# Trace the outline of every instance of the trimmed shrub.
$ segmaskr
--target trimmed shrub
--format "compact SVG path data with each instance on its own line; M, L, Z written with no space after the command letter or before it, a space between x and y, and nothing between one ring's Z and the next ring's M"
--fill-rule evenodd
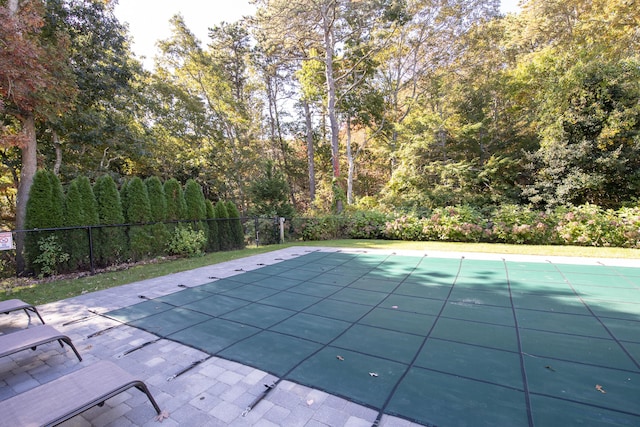
M220 250L219 234L218 227L218 221L216 220L215 211L213 204L210 200L205 200L206 214L208 220L207 222L209 230L207 242L207 251L211 252L215 252Z
M111 176L105 175L98 178L94 184L93 191L95 195L97 206L98 224L103 225L103 227L98 228L94 236L94 252L96 263L100 266L105 267L121 261L128 257L128 244L124 227L109 227L108 225L124 224L125 221L119 192L115 183Z
M229 218L225 202L219 200L214 207L215 217L217 218L218 230L219 241L220 245L220 250L230 250L232 247L231 226L230 228Z
M194 220L194 230L202 230L205 236L208 236L209 231L208 229L208 225L205 220L206 218L206 209L205 198L201 186L194 179L188 179L185 185L184 194L186 208L185 215L183 219Z
M89 241L87 232L83 229L69 230L63 243L64 248L68 254L68 260L67 264L68 270L73 271L84 268L88 265L89 257ZM85 220L83 212L83 206L82 195L80 191L77 177L70 184L67 190L64 207L64 220L65 226L71 227L85 225Z
M51 172L44 170L38 170L35 175L26 208L25 229L44 228L55 228L63 226L63 207L64 199L62 190L59 179ZM52 231L28 232L25 237L25 260L27 265L27 269L37 274L40 273L40 267L35 262L36 258L40 255L41 251L40 246L40 241L48 236L57 235Z
M167 202L162 183L158 177L153 176L148 178L144 182L148 193L150 208L150 221L155 223L149 226L150 232L154 239L154 243L150 254L153 256L162 255L171 235L164 223L167 215Z
M154 242L150 225L141 225L149 222L151 218L151 211L147 189L140 177L134 177L125 184L121 190L125 220L130 224L128 233L130 249L130 256L133 261L137 261L147 258L152 254L154 246Z
M181 185L175 178L171 178L164 183L164 193L166 201L166 220L171 221L177 221L185 218L186 214L186 205L184 197L184 193Z
M227 212L230 219L230 225L231 242L234 249L241 249L245 247L245 243L243 226L240 217L239 211L234 203L228 200L226 203Z
M175 229L173 234L168 243L167 248L170 254L189 257L200 256L204 255L204 249L206 245L207 238L202 230L193 230L191 225L179 224Z

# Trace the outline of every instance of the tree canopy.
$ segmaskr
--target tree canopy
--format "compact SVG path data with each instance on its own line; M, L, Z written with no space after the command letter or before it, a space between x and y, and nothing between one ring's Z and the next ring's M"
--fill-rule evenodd
M0 193L4 220L21 229L30 183L38 166L54 170L65 187L78 176L96 177L107 173L118 182L135 177L177 181L164 187L169 219L179 219L185 212L179 187L192 179L222 218L218 200L232 201L241 214L265 211L309 213L361 205L382 210L425 211L452 204L535 206L541 209L588 203L613 208L637 204L640 179L640 11L633 3L610 0L527 0L517 14L501 15L498 0L379 0L363 2L340 0L257 0L257 15L232 23L212 23L207 40L198 40L179 14L171 19L171 36L159 41L154 70L145 70L130 51L128 29L113 16L113 3L95 0L0 0L0 159L2 174ZM199 195L197 219L206 218Z

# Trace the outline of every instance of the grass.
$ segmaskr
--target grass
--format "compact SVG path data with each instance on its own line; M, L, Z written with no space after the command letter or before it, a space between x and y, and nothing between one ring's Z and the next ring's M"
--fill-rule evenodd
M640 259L640 249L579 247L569 246L534 246L476 243L478 244L442 242L416 242L377 240L345 240L306 242L298 242L255 248L249 248L237 251L211 253L201 257L164 260L132 266L124 270L107 272L79 277L67 278L54 278L44 281L19 282L10 280L0 282L0 300L15 298L37 305L53 302L83 294L148 279L259 254L294 246L327 247L336 247L364 249L379 249L402 250L470 252L516 254L533 255Z

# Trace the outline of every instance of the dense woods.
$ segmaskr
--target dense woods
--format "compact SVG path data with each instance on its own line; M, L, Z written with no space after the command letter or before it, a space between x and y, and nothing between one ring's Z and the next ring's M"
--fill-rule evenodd
M99 176L108 175L128 192L141 192L146 178L156 176L168 186L170 178L185 186L186 209L201 219L207 218L207 208L189 202L188 181L198 185L218 215L224 210L219 200L233 201L241 214L276 214L279 208L300 215L359 210L430 215L441 207L468 205L482 210L507 205L544 211L564 206L594 205L612 210L637 206L640 181L640 9L633 0L524 0L519 14L500 15L498 0L257 0L257 15L238 22L212 25L207 40L197 40L180 15L171 18L172 37L159 41L154 70L145 70L130 51L127 27L113 16L113 2L90 0L0 0L0 204L3 226L15 229L27 228L24 219L29 190L38 167L53 171L63 187L74 194L88 185L75 179L82 176L94 183ZM284 202L264 195L273 188L286 195ZM183 208L167 200L170 217ZM159 191L157 182L147 181L150 195ZM204 234L228 232L203 228Z

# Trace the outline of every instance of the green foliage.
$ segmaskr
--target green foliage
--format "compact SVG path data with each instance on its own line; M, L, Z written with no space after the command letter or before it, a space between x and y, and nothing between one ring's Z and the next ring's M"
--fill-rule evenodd
M605 210L598 206L587 204L587 205L565 208L557 208L556 213L558 220L556 231L561 242L565 244L583 246L622 246L627 242L624 234L625 230L620 221L616 212L612 210Z
M207 238L202 230L195 230L189 225L180 224L175 229L167 245L167 248L170 254L188 257L202 256L207 242Z
M240 217L240 213L235 204L231 201L227 201L226 204L227 212L230 219L230 225L231 243L234 249L243 249L245 246L245 242L243 226Z
M73 271L85 268L88 264L89 256L89 241L87 232L81 228L77 230L69 230L66 234L64 245L66 251L69 255L68 266L69 271ZM66 193L64 209L64 222L66 227L88 225L84 213L84 206L83 195L80 190L80 181L78 177L70 183Z
M163 184L157 176L153 176L146 179L144 182L146 186L151 210L150 215L150 220L156 222L166 221L167 217L167 199L165 195Z
M96 180L93 189L97 204L98 223L104 226L93 230L94 248L95 260L98 265L103 267L114 264L127 258L128 254L128 246L127 239L124 228L120 227L109 227L108 225L124 224L124 216L120 196L116 184L110 175L103 175Z
M207 252L215 252L220 250L220 241L219 237L218 222L214 219L216 218L215 209L212 202L209 199L205 200L206 208L207 222L209 230L207 242Z
M166 219L169 221L176 221L186 218L186 205L184 197L184 193L181 185L174 177L164 182L164 192L166 200Z
M295 218L293 221L294 230L296 235L300 236L304 241L323 240L328 240L338 238L343 235L344 223L344 217L333 215L328 215L324 216L318 216L311 218Z
M358 239L380 239L385 237L386 224L387 220L387 215L376 211L360 211L350 215L348 215L346 227L349 238Z
M228 212L224 201L218 200L214 207L215 216L217 219L219 241L220 243L220 250L224 251L229 250L233 247L233 241L230 221Z
M208 223L204 221L207 217L206 212L206 205L204 196L201 185L191 178L185 184L184 194L186 209L184 219L194 220L194 227L197 230L202 230L206 237L209 233Z
M40 278L58 273L61 265L65 263L69 260L69 255L64 251L62 245L59 243L57 236L51 235L42 238L38 241L39 253L33 263L38 266L38 274Z
M149 257L155 252L155 242L150 225L141 225L149 222L151 218L151 209L149 201L147 189L141 178L135 177L126 182L121 191L123 198L123 211L125 215L125 219L130 225L128 231L130 254L131 258L136 261Z
M517 244L548 244L552 242L553 237L553 216L549 215L544 212L534 210L525 206L513 205L502 205L495 210L491 218L492 225L488 231L495 240L506 243Z
M250 184L248 192L251 198L252 204L250 211L250 215L257 216L282 217L291 218L294 213L294 209L289 200L289 187L282 173L274 168L273 162L269 161L264 164L264 168L262 174Z
M164 249L170 237L170 233L165 222L167 214L167 202L162 183L159 178L154 176L147 178L144 182L147 189L151 211L150 220L155 223L148 228L154 240L150 255L155 256L160 255L164 253Z
M59 179L51 172L44 170L38 170L35 175L26 208L26 212L25 225L26 229L43 228L54 228L63 226L63 194ZM39 266L34 262L40 253L40 240L48 236L54 235L54 232L27 232L25 239L25 247L27 268L37 272Z

